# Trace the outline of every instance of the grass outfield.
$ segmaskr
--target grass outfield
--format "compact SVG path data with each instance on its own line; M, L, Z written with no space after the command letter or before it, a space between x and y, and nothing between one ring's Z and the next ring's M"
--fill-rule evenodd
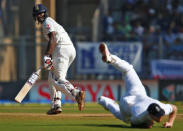
M37 104L24 104L22 105L18 104L4 105L0 105L0 131L112 131L123 131L121 130L128 131L138 131L142 130L144 131L148 130L155 131L166 131L164 130L173 131L182 131L183 129L183 107L182 103L177 103L178 109L178 115L174 124L174 128L166 129L161 127L162 123L158 124L156 123L152 129L138 129L130 128L130 126L117 119L110 114L110 113L103 109L100 105L96 104L92 104L88 103L86 106L85 110L81 112L79 112L76 104L67 104L63 105L63 110L62 114L49 116L45 114L49 109L49 105ZM165 118L164 121L166 120Z

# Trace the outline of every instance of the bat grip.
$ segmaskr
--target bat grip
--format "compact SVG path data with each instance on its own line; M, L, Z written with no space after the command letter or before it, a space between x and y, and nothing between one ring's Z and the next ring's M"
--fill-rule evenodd
M36 72L37 75L39 75L42 69L42 67L40 67Z

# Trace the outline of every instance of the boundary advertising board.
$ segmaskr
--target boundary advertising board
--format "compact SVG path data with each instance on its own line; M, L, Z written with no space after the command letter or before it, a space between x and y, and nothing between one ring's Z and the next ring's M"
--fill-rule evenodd
M78 42L76 47L77 51L77 55L76 59L77 59L76 63L77 73L82 74L121 74L121 72L120 72L110 65L103 63L103 61L101 59L101 54L100 54L98 49L99 45L99 43L85 42ZM137 72L139 72L141 71L142 53L142 43L138 42L112 42L109 44L107 44L109 48L110 51L115 55L116 55L122 59L126 60L127 61L132 64Z
M125 94L125 86L123 81L121 80L103 80L99 81L95 80L85 81L87 80L83 80L81 81L75 81L71 83L74 85L74 86L86 91L86 101L89 102L96 102L98 97L102 95L106 96L112 99L117 100L119 101L121 96ZM30 97L30 101L37 102L43 102L50 99L49 91L49 87L47 81L39 81L31 90L29 95ZM153 80L144 80L143 83L145 85L147 92L148 95L154 98L158 99L159 94L158 93L158 85L157 81ZM62 101L65 102L73 102L72 100L63 94L62 95Z

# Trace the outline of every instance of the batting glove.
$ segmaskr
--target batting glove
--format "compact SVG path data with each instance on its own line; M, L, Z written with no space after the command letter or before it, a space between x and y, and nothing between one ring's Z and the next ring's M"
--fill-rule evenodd
M51 57L45 55L43 58L44 66L45 69L47 70L51 70L53 67L52 62L53 62Z

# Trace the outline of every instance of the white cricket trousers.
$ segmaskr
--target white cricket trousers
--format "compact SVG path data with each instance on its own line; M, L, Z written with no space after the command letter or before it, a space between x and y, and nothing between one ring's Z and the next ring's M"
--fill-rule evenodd
M71 45L57 45L52 55L53 63L53 70L49 72L48 79L50 89L51 105L53 108L55 101L54 103L54 98L55 98L57 93L56 92L60 91L64 93L65 95L70 97L70 98L75 100L75 96L70 92L74 89L74 86L67 80L66 79L67 72L69 67L74 60L76 55L76 52L74 47L73 44L69 44ZM61 105L61 102L57 101L55 102L60 105Z
M102 96L100 98L98 102L103 106L106 108L117 118L124 121L124 122L128 122L127 118L125 118L128 114L130 111L130 109L126 108L127 110L124 112L124 106L128 106L126 102L123 98L130 96L141 95L146 95L146 93L145 89L140 80L132 65L125 61L114 55L111 55L112 58L114 62L112 63L111 64L116 68L123 73L123 77L126 85L125 84L126 93L125 91L125 96L122 96L120 100L120 106L113 100L109 98ZM124 115L124 113L127 113L127 114Z

